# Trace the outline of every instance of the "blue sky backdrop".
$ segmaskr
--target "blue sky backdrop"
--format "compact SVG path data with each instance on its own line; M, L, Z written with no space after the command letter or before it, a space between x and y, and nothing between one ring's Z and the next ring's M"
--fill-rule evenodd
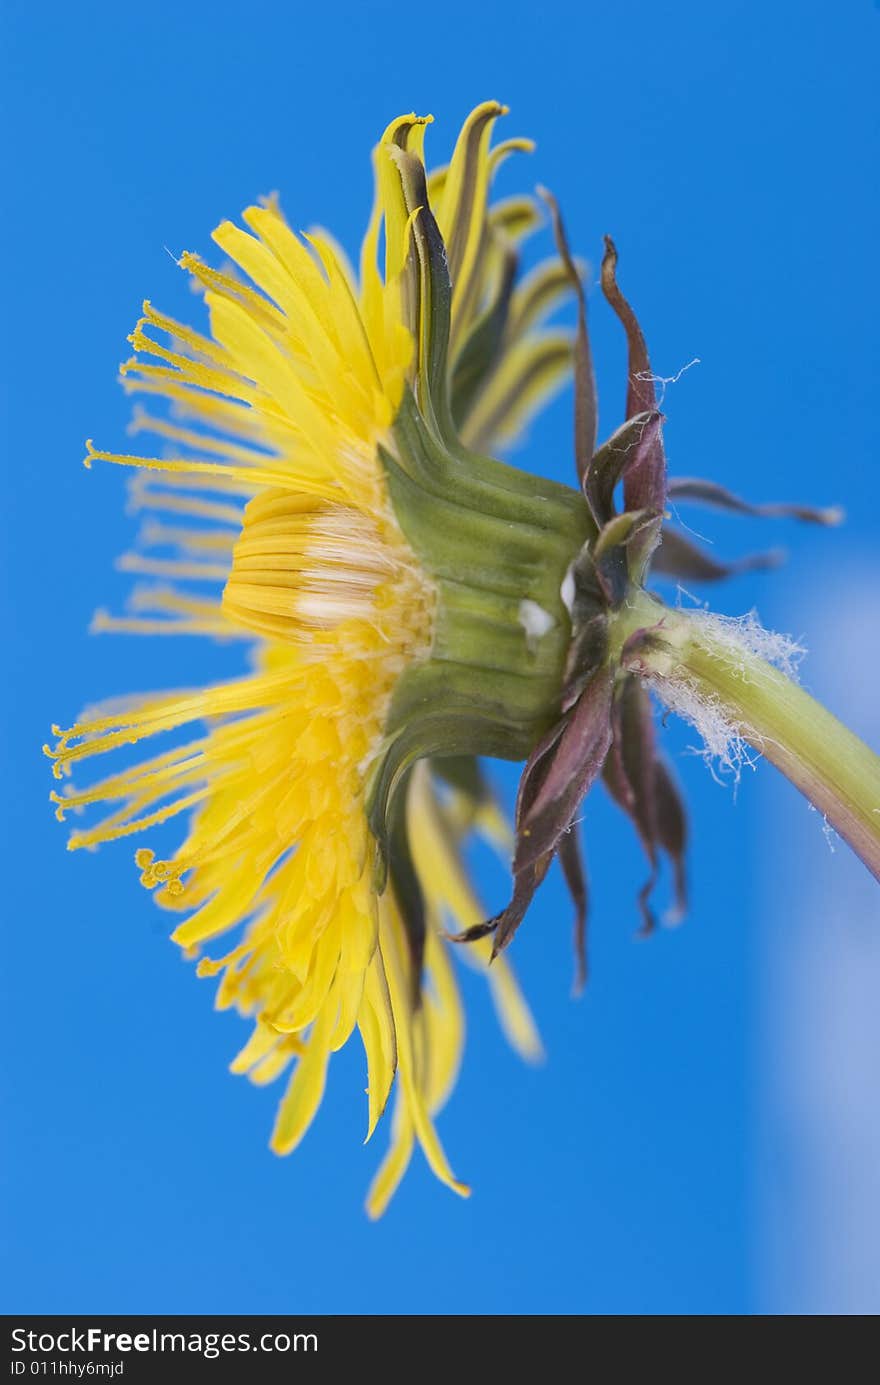
M354 252L369 212L369 149L393 114L431 110L430 155L444 160L465 113L488 96L510 103L505 132L533 135L538 153L504 166L501 192L547 184L560 196L576 252L597 264L604 231L618 240L621 282L640 313L660 376L700 359L665 395L672 469L710 476L755 498L846 503L846 529L830 532L688 515L724 556L781 541L791 550L788 574L737 579L712 599L726 613L757 606L764 621L835 653L807 665L807 683L868 732L879 660L857 617L878 583L876 157L879 10L867 0L572 3L303 3L65 4L7 6L4 19L4 468L3 708L4 1108L5 1312L733 1313L846 1304L818 1280L804 1299L791 1287L796 1265L831 1252L792 1190L801 1143L784 1122L788 1071L804 1074L828 1024L838 1062L828 1090L856 1123L877 1101L876 1061L865 1074L863 1032L832 1024L815 964L792 1001L784 962L803 925L805 860L817 898L852 901L862 936L880 928L876 895L855 885L844 847L833 855L797 795L762 766L734 791L718 787L689 748L692 733L669 726L694 825L691 915L685 926L637 943L634 896L645 870L628 828L599 792L584 811L594 888L591 983L584 999L571 1001L570 914L558 879L551 878L512 949L549 1051L543 1068L527 1070L504 1047L478 979L464 974L470 1040L462 1079L440 1125L457 1170L476 1186L469 1203L452 1198L417 1161L383 1223L369 1225L360 1203L387 1134L365 1149L362 1055L356 1042L334 1060L326 1103L302 1149L280 1162L266 1148L276 1097L226 1073L245 1025L212 1011L212 992L166 939L166 920L138 886L129 845L69 856L47 800L51 778L39 745L97 696L192 682L227 671L237 656L190 641L152 642L85 634L94 606L120 607L129 581L112 566L135 530L123 513L124 478L111 468L81 469L84 438L124 450L128 405L113 378L144 296L180 317L198 310L171 256L209 249L212 226L274 189L295 226L323 223ZM625 356L618 326L591 293L604 432L621 419ZM565 394L533 428L517 458L564 480L571 476L570 397ZM880 1233L880 1192L868 1177L851 1221ZM862 1305L880 1306L876 1255L856 1277ZM498 905L505 882L487 863L480 882L489 905ZM835 569L835 601L813 599ZM510 795L516 774L502 767L496 781ZM822 1175L841 1180L846 1159Z

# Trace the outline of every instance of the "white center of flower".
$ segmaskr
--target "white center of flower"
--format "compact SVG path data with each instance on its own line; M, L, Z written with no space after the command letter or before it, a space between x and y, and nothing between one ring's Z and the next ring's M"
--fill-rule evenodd
M243 531L234 548L232 569L222 598L226 616L262 634L321 650L320 633L334 631L352 621L366 622L377 628L385 626L391 603L398 607L395 623L425 625L427 586L411 555L379 517L348 505L319 502L278 489L256 496L247 506Z

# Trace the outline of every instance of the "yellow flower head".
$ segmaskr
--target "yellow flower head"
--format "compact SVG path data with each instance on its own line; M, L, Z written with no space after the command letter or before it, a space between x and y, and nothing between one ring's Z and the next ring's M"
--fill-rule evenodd
M215 270L190 253L179 261L203 290L210 330L203 335L146 305L131 340L137 354L121 368L126 390L166 401L166 412L137 411L132 429L160 439L155 455L122 455L88 448L88 457L134 467L133 504L148 514L141 551L122 560L128 570L157 580L134 593L128 615L97 615L97 630L244 638L252 644L252 672L228 682L115 702L56 735L54 773L65 779L79 762L188 727L182 742L85 787L54 794L58 816L103 805L105 816L70 836L72 849L129 837L184 814L189 825L174 856L159 860L147 845L135 852L143 883L180 921L172 935L206 976L220 975L218 1004L254 1018L253 1032L231 1067L261 1085L291 1070L272 1136L273 1150L286 1154L300 1142L321 1100L330 1055L359 1029L368 1065L369 1135L398 1083L392 1144L368 1198L372 1215L384 1209L418 1141L437 1176L461 1193L432 1124L456 1077L464 1025L444 928L474 929L485 916L461 864L460 843L474 828L505 844L505 828L476 773L476 752L522 757L553 713L569 629L559 595L562 570L546 571L541 538L548 525L568 532L575 551L582 521L563 490L482 456L514 434L571 364L570 336L540 325L566 287L566 269L556 261L517 283L517 243L539 220L527 197L489 205L490 183L501 159L525 141L489 146L502 106L486 102L466 120L448 167L427 176L421 150L427 121L410 115L391 123L375 152L376 198L357 278L328 234L297 235L272 200L213 232L228 265ZM507 1036L527 1058L540 1049L533 1023L503 958L488 970L491 942L484 938L466 956L486 972Z

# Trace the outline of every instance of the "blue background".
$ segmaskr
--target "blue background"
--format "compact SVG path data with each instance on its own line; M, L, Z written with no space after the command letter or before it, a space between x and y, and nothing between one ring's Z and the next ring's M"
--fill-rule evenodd
M435 113L429 153L445 159L461 119L478 100L497 96L513 108L504 132L534 135L538 154L505 167L501 192L544 182L560 195L576 251L596 261L606 230L618 239L621 280L647 328L655 371L666 376L701 358L665 396L672 468L711 476L756 498L845 502L849 524L835 533L687 516L725 555L784 539L792 553L788 576L742 578L712 596L719 609L738 614L756 603L765 622L819 644L835 613L812 602L832 569L858 574L836 589L844 602L866 601L877 584L876 245L877 10L867 0L581 4L443 4L159 3L141 7L83 3L5 8L4 384L8 390L4 496L3 705L4 1107L5 1312L734 1313L773 1311L782 1300L760 1270L765 1174L786 1180L786 1151L762 1139L761 1076L777 1059L760 983L766 937L797 933L793 896L807 854L826 893L849 871L845 849L828 853L818 826L786 851L787 823L805 818L798 796L763 766L734 792L717 787L696 758L678 761L694 821L693 909L686 926L637 944L633 897L644 868L627 826L598 793L585 810L594 888L591 985L581 1002L571 1001L570 919L559 881L550 880L513 950L549 1050L544 1067L527 1070L503 1046L478 979L464 975L470 1031L464 1074L440 1126L457 1171L476 1186L469 1203L452 1198L417 1160L384 1221L369 1225L360 1202L385 1140L363 1149L362 1055L356 1042L333 1062L327 1100L304 1147L282 1162L265 1148L277 1091L258 1091L225 1071L244 1031L164 939L165 921L138 886L128 846L69 856L48 804L49 768L38 751L50 728L98 696L215 676L235 657L186 640L165 644L85 635L94 606L120 607L129 582L112 564L133 535L117 471L79 467L85 436L124 450L128 406L113 377L144 296L184 317L195 305L167 251L207 250L215 222L275 188L295 225L322 222L354 251L369 211L369 149L390 116L412 108ZM618 328L592 295L605 432L620 419L625 362ZM570 398L565 395L533 428L522 462L570 476ZM866 713L837 676L834 709L857 723ZM857 684L869 658L855 635L842 653ZM481 884L493 904L504 881L486 865ZM832 687L820 659L807 675L820 694ZM669 745L684 752L694 736L671 725ZM877 1101L870 1084L851 1100Z

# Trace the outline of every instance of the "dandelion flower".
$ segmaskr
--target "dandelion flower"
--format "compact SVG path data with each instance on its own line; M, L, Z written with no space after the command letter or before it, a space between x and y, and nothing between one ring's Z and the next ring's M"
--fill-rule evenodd
M105 815L71 834L70 847L94 847L185 819L182 844L165 860L144 844L134 854L142 882L179 921L172 935L203 976L220 976L217 1003L253 1018L253 1030L231 1067L261 1085L288 1073L270 1144L281 1155L297 1147L321 1103L330 1056L359 1031L367 1062L368 1138L397 1086L390 1147L367 1197L372 1216L385 1209L418 1144L440 1181L463 1194L434 1125L456 1079L465 1029L450 951L484 970L507 1038L528 1059L540 1052L533 1020L502 955L557 856L573 898L579 972L585 976L586 878L575 825L583 798L599 778L632 820L650 865L639 895L643 932L654 926L651 898L663 857L669 858L678 913L685 907L685 816L674 778L655 741L651 694L695 723L722 758L752 745L787 774L880 875L880 761L793 682L786 643L755 626L666 607L646 586L652 572L712 581L730 572L668 522L669 499L834 523L839 512L799 506L752 506L713 482L667 476L655 382L637 317L617 285L617 250L607 241L600 286L626 332L629 354L626 421L600 446L584 290L550 195L558 257L520 280L518 244L541 216L531 197L489 202L495 168L525 140L490 145L502 107L488 102L466 120L448 167L428 174L422 153L427 119L407 115L390 124L374 153L376 195L356 276L328 234L296 235L272 199L213 232L227 266L215 269L191 253L179 260L203 292L210 328L204 335L145 304L122 375L126 389L167 406L135 413L133 430L159 439L153 456L88 449L88 458L134 468L133 505L150 516L137 551L122 566L155 582L136 590L126 615L97 614L97 630L245 639L251 671L227 682L106 704L62 732L48 752L65 789L54 794L58 817L97 809ZM511 439L573 366L577 489L537 478L488 456ZM472 831L513 849L513 892L508 906L488 919L463 866L462 845ZM477 767L481 754L525 762L512 839ZM181 741L81 788L69 776L85 761L171 733ZM577 332L547 327L548 314L566 294L578 303Z
M104 808L105 817L71 835L70 848L95 847L185 817L185 839L169 860L139 846L135 860L158 905L181 916L172 936L205 976L220 975L217 1003L254 1017L254 1030L231 1067L262 1085L291 1070L270 1143L285 1154L301 1141L321 1101L330 1056L358 1029L367 1055L370 1135L398 1081L393 1144L369 1197L374 1214L387 1203L418 1141L437 1177L461 1193L432 1122L457 1077L464 1023L444 930L451 918L466 930L484 916L461 862L461 838L474 829L504 843L506 829L469 756L480 749L523 756L546 720L568 633L559 591L566 555L547 573L540 564L548 524L583 539L583 522L564 487L539 482L478 455L516 433L570 365L571 334L541 326L567 285L558 261L519 283L517 243L541 218L531 197L488 204L494 170L523 140L489 147L501 106L487 102L469 116L447 168L427 176L421 153L427 120L408 115L389 126L374 153L376 196L357 278L328 234L295 235L274 201L244 211L244 228L224 221L213 237L231 267L217 270L188 252L179 261L203 291L211 329L205 336L145 304L122 375L126 390L170 404L166 412L137 411L132 429L159 438L157 455L124 455L88 448L88 458L135 468L133 503L150 516L142 536L147 549L124 558L123 568L156 582L135 592L128 615L95 617L98 631L242 637L252 642L252 672L226 683L135 699L95 712L59 734L51 753L57 778L124 746L188 728L184 742L91 784L56 793L57 814ZM485 970L505 1033L525 1057L541 1051L534 1023L507 966L489 966L489 943L467 959ZM548 615L553 631L532 650L519 612L524 599ZM512 554L498 540L513 525L520 535Z

